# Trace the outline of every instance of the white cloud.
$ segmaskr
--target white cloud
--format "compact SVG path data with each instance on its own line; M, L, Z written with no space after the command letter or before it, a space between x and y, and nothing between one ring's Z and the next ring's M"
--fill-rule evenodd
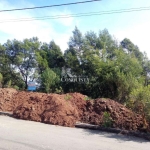
M62 50L65 50L67 47L67 43L71 34L71 32L74 28L74 22L78 22L72 17L66 19L48 20L28 21L18 22L14 22L0 23L0 32L1 34L0 39L0 43L3 43L7 41L7 39L13 40L12 39L22 40L26 38L30 38L34 36L36 36L43 42L49 42L52 40L53 40L60 46ZM17 11L15 12L10 12L0 13L0 22L6 20L22 18L33 18L35 14L31 11ZM70 12L65 10L61 12L57 11L49 12L47 11L44 13L50 16L54 15L64 15L72 13ZM10 9L17 8L15 7L14 7L6 1L0 0L0 9L5 8ZM59 31L56 29L60 28L58 27L63 28L60 30ZM32 4L29 4L29 6L30 8ZM64 27L65 29L66 30L62 30Z
M123 29L119 31L117 31L116 30L115 35L120 41L124 39L125 38L129 38L133 43L139 47L142 52L144 52L145 51L148 55L149 59L150 57L150 45L149 47L150 39L150 22L144 22L146 23L137 24L137 25L123 30Z
M55 21L65 26L70 26L74 23L74 19L70 14L72 13L69 11L65 10L62 12L61 12L57 10L58 11L56 11L50 14L57 17L55 18L57 18L58 15L58 17ZM60 17L62 17L62 18L59 18ZM63 18L64 17L65 17L67 18Z

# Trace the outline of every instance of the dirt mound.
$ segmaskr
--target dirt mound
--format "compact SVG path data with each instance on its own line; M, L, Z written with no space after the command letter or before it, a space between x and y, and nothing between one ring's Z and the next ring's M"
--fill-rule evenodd
M38 121L50 124L66 126L74 126L77 120L79 120L79 118L78 111L73 107L69 101L64 99L64 95L52 94L35 93L31 93L33 92L27 94L26 92L21 92L17 95L16 99L21 99L19 98L25 99L25 102L21 105L16 108L13 113L16 118L24 119L29 120Z
M16 107L16 103L14 102L14 98L17 93L18 93L17 90L10 88L2 88L4 89L0 88L0 111L13 111Z
M108 122L109 120L110 124L108 124L112 127L129 130L134 130L134 131L138 130L142 130L145 126L144 121L141 115L136 114L122 105L112 100L108 99L95 99L97 100L93 100L87 101L86 109L88 110L83 114L83 122L89 123L97 125L106 125ZM109 116L104 116L104 114L105 113Z
M77 121L103 126L109 126L122 129L131 130L142 130L147 127L144 120L141 115L136 114L122 105L110 99L104 99L104 98L93 100L87 100L86 96L79 93L71 93L59 95L60 94L49 94L33 92L19 92L13 89L0 89L0 111L13 111L14 117L22 119L42 122L50 124L66 126L74 126Z
M82 121L83 119L83 114L86 110L86 102L85 98L88 97L79 93L68 93L70 94L65 94L64 97L65 100L67 97L70 97L69 101L72 105L75 109L76 107L77 112L78 110L79 117L79 121Z

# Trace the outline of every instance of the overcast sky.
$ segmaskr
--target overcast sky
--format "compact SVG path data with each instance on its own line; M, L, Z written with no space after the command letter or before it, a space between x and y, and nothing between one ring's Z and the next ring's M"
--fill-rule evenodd
M115 10L132 8L149 7L150 5L150 1L146 0L123 0L125 1L117 0L102 0L102 1L84 4L59 7L40 9L22 11L6 12L0 12L0 42L1 44L5 43L8 39L12 40L13 39L21 40L25 38L30 38L34 36L38 37L40 41L45 42L49 42L53 40L60 46L63 51L67 48L67 43L76 25L80 29L83 34L87 31L94 30L97 34L101 30L107 28L110 34L114 35L120 42L123 38L128 38L135 44L139 47L141 51L146 51L150 59L150 10L144 11L113 14L106 15L102 15L83 17L72 17L65 19L54 19L33 21L19 22L4 22L7 20L22 18L28 18L37 17L50 16L83 13L94 12ZM0 0L0 10L7 9L41 6L58 4L75 2L82 1L86 1L84 0L38 0Z

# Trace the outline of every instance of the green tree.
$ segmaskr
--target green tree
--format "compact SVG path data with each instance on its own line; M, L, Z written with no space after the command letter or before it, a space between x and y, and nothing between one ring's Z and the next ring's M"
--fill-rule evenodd
M56 42L52 41L51 40L50 44L44 43L41 48L43 50L46 52L46 57L48 64L49 68L60 68L64 66L64 60L62 52L59 46L54 43Z
M44 88L44 91L48 93L51 92L52 92L52 86L54 86L56 81L57 76L50 68L46 68L46 70L42 73L41 78L41 85L43 90Z
M7 43L4 44L4 46L6 50L6 54L8 58L11 70L13 70L17 73L18 72L20 74L21 78L25 85L25 90L27 87L28 80L35 80L33 79L37 78L37 70L35 69L37 66L36 58L35 55L35 51L38 51L39 49L40 43L37 38L32 38L30 39L24 39L23 42L15 40L12 41L8 40Z
M144 85L147 86L150 84L150 76L149 78L150 70L150 60L148 58L146 53L142 54L144 55L142 63L143 73L142 74L145 80L145 81Z
M84 75L84 72L82 56L83 54L85 42L84 40L85 40L82 34L78 28L76 26L72 33L74 34L70 37L68 44L69 48L65 51L64 55L65 63L65 68L71 69L70 70L71 74L77 76ZM77 83L63 83L63 88L65 92L73 92L77 91L78 92L82 92L85 86L76 82Z
M82 63L81 57L83 52L84 40L84 38L82 34L78 28L76 26L73 32L72 31L73 34L70 38L69 43L68 41L69 49L74 49L76 53L77 58L80 64Z
M72 31L73 35L73 36L70 37L69 44L68 42L69 47L73 47L76 51L77 53L81 53L82 47L82 46L84 42L82 34L78 28L76 26L73 32Z
M86 44L92 46L96 47L97 46L98 38L95 32L91 31L87 31L89 32L86 32L85 37Z
M42 74L43 71L47 68L48 68L48 64L47 53L43 50L39 50L41 51L36 51L36 60L38 65L37 68L39 73Z
M140 51L137 45L135 45L130 41L131 40L126 38L122 41L120 42L122 43L120 43L123 48L124 48L125 52L126 52L130 55L133 55L140 61L144 60L143 59L143 53L141 52Z
M97 47L98 47L100 51L100 55L103 59L104 60L108 59L106 58L110 59L113 59L115 56L114 51L115 53L115 49L118 49L118 44L116 40L111 36L107 29L103 29L105 30L101 30L99 33Z
M12 62L13 59L10 57L9 52L12 52L8 50L5 44L4 45L0 45L0 71L3 76L3 82L2 87L6 87L8 82L11 80L11 83L13 86L16 85L20 86L21 90L23 87L22 78L19 73L18 73L14 67L13 63ZM12 43L9 41L8 41L8 42Z

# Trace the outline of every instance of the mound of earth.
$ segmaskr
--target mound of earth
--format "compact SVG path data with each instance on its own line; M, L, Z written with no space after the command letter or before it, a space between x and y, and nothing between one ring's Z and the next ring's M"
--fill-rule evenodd
M68 126L73 127L77 121L103 126L107 124L106 120L110 122L109 126L116 128L124 129L129 130L143 130L143 128L149 128L142 116L133 112L122 105L110 99L104 99L104 98L92 100L86 100L86 96L79 93L58 94L49 94L33 92L26 92L24 91L20 92L16 90L12 89L0 89L0 111L13 111L13 116L17 118L28 120L37 121L55 125ZM106 113L110 116L105 116Z
M134 130L134 131L138 130L142 130L145 128L147 128L147 123L146 125L141 115L135 113L128 109L124 106L110 99L106 99L100 98L102 99L99 99L87 101L86 109L88 110L83 113L83 122L90 123L96 125L105 125L109 120L111 123L111 127L112 127L129 130ZM104 112L105 114L106 112L111 116L107 116L109 117L104 116Z
M2 88L4 89L0 88L0 111L7 111L12 112L16 107L16 102L14 101L15 99L15 95L18 93L17 90L10 88Z
M77 120L79 120L78 113L78 111L73 107L69 101L64 98L66 96L64 95L53 94L49 94L26 92L21 92L17 95L16 100L23 99L25 100L25 102L16 108L13 112L14 117L27 120L30 120L42 122L50 124L65 126L70 126L70 127L74 126Z
M64 97L64 99L69 95L70 98L69 101L72 105L78 112L79 116L79 121L82 121L83 119L83 113L87 111L86 106L87 105L86 100L85 100L87 96L83 95L79 93L68 93L70 94L65 94Z

